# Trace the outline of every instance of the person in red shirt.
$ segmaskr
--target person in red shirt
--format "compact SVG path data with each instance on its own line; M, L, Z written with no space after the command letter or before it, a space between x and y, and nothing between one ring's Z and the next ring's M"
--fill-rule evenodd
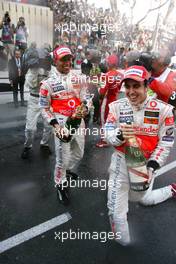
M155 97L159 99L176 107L176 71L173 71L169 66L171 60L171 56L169 50L165 48L166 49L163 48L159 50L160 51L149 53L144 52L140 53L136 51L132 51L128 52L126 56L127 64L128 66L135 65L141 65L143 66L150 72L151 76L148 81L148 85L152 92L155 93ZM149 94L151 94L150 91Z
M171 69L168 67L170 63L171 58L168 50L164 49L162 49L158 51L160 52L154 52L152 58L152 65L151 77L148 84L150 88L157 96L157 98L167 103L169 103L176 107L176 72Z
M106 60L108 71L105 75L104 80L102 84L102 86L99 91L100 97L100 101L101 107L100 111L101 117L101 126L103 127L106 122L107 117L109 112L109 104L118 99L118 94L120 90L120 83L123 77L123 73L118 70L117 71L118 60L117 56L113 54L114 55L109 55ZM109 145L103 140L103 135L101 135L102 137L100 141L95 145L98 147L104 147Z

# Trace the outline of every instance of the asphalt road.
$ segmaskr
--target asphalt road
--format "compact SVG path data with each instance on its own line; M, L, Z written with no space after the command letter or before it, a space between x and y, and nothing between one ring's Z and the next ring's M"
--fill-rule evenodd
M140 264L176 264L176 211L175 200L171 199L164 203L153 207L143 207L136 203L130 203L129 217L130 229L132 235L135 239L136 243L130 247L123 247L111 240L104 241L107 234L110 230L107 214L106 201L107 190L103 190L103 186L87 188L71 188L71 204L65 207L57 202L53 178L54 154L48 158L44 157L40 152L39 143L41 136L41 126L39 123L39 129L35 141L33 154L30 160L21 160L20 155L23 147L25 115L26 108L15 110L11 104L0 105L0 111L4 114L0 118L1 123L0 132L0 214L1 218L0 223L0 239L3 243L7 239L19 234L63 214L68 213L71 219L44 232L43 225L40 229L40 234L36 236L32 230L34 237L23 242L23 238L20 244L11 248L5 250L0 256L0 264L27 264L31 263L38 264L78 264L127 264L131 263ZM85 154L83 159L76 170L81 179L89 179L93 182L103 180L107 180L108 176L107 172L110 161L110 157L113 150L112 148L98 149L94 146L98 139L95 135L94 137L86 137L86 145ZM155 188L160 187L175 181L175 170L173 169L156 179ZM75 232L77 238L70 237L63 242L57 236L70 233ZM89 232L90 239L82 239L78 238L79 232ZM168 163L175 160L175 148L174 148L168 161ZM8 245L13 245L15 239L10 239ZM97 239L91 237L94 233L98 234ZM52 139L51 144L53 150Z

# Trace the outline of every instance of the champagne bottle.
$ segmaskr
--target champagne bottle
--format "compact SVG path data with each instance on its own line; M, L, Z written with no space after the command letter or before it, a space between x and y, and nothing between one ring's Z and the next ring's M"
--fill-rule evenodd
M79 127L81 123L81 118L78 118L68 117L66 122L65 125L65 126L68 130L70 135L76 134L75 133L76 131Z
M73 114L73 116L68 117L65 124L64 129L64 136L61 138L60 139L64 142L66 143L71 141L72 137L76 132L76 131L79 127L81 123L82 118L77 116ZM84 102L79 106L77 106L77 110L81 112L82 111L84 111L85 104Z
M149 178L146 165L146 160L142 151L141 150L135 135L134 135L126 141L125 153L125 157L128 171L129 175L130 184L130 188L135 191L144 191L148 189L149 187L148 178L149 180Z

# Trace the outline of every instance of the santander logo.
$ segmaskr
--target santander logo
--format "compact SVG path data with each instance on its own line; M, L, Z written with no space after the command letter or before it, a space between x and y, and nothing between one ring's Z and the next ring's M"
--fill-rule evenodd
M158 132L158 128L153 128L152 126L148 127L143 127L135 126L134 128L136 131L137 132L152 133L157 134Z

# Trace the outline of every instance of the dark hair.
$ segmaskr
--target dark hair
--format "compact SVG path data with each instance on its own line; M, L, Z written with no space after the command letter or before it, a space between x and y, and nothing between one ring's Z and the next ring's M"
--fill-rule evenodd
M4 17L9 17L9 12L7 10L4 15Z
M144 86L147 87L148 85L148 80L144 80Z
M171 60L171 56L170 51L167 51L164 57L163 64L166 66L170 64ZM153 52L152 54L152 58L153 60L158 59L162 56L161 51L162 53L162 49L160 52Z
M6 11L4 15L4 17L3 21L6 23L10 23L11 21L10 16L8 11Z
M150 52L142 52L140 53L139 51L133 50L135 51L131 51L126 54L126 59L128 63L128 67L135 65L143 66L144 67L149 71L151 71L152 67L151 68L153 56Z
M139 65L143 66L149 71L153 70L152 69L152 61L153 57L152 57L151 53L147 52L143 52L140 54L139 61Z

